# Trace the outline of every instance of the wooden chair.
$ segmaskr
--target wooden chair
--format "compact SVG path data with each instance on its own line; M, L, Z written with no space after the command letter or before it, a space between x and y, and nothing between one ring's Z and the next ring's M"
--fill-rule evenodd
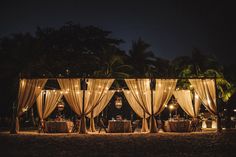
M104 123L104 119L102 117L99 121L99 125L97 126L101 127L99 129L99 134L101 130L104 129L107 134L107 132L106 127Z
M140 121L140 120L136 120L132 122L132 131L133 133L138 126Z

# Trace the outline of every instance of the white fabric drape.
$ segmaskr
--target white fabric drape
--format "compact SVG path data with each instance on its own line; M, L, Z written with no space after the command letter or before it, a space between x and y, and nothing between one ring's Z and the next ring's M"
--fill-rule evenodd
M115 92L114 90L109 90L104 96L100 102L93 110L93 117L95 117L99 115L104 109L107 105L113 96ZM91 117L91 113L87 115L89 118Z
M159 114L164 110L165 104L167 104L173 93L174 89L175 89L177 80L175 79L156 79L156 85L155 90L153 93L153 114L152 111L151 93L150 84L150 79L125 79L125 81L134 99L137 103L133 103L136 105L139 105L144 111L146 113L150 115L151 115L150 124L150 131L155 133L156 123L154 119L154 115Z
M192 117L196 117L194 110L193 103L192 104L192 99L190 90L179 90L174 92L174 96L176 99L181 108L190 116Z
M47 79L21 79L20 82L19 90L18 95L18 104L17 115L20 116L26 111L30 108L31 108L41 91L44 87L47 81Z
M85 103L84 105L85 115L87 115L96 107L97 107L102 100L104 96L108 94L108 91L114 80L115 79L89 79L88 82L88 88L86 92L85 93Z
M165 109L165 105L167 105L176 87L177 80L175 79L156 79L156 85L154 95L154 114L159 114Z
M195 115L198 116L200 111L201 101L199 97L195 91L194 96L194 107Z
M85 91L80 90L79 86L80 84L80 79L58 79L59 84L62 90L67 101L73 110L73 111L79 115L83 117L82 121L86 121L84 116L86 116L92 112L93 112L93 109L97 107L107 93L114 80L115 79L88 79L87 82L87 90ZM86 131L85 125L83 124L82 128ZM83 108L83 104L84 106L84 111ZM84 104L83 102L84 99Z
M151 96L150 83L150 79L125 79L125 81L127 85L130 90L130 94L133 96L134 100L136 100L137 103L147 114L151 115Z
M58 102L59 102L62 97L62 95L60 91L58 90L42 90L40 94L37 99L37 103L38 113L41 120L43 120L47 118L53 111L56 107Z
M147 120L146 118L152 115L151 95L150 84L150 79L125 79L125 81L127 85L130 90L129 97L127 92L125 92L127 101L131 101L129 103L135 112L143 119L142 122L142 132L147 132L149 131L148 127ZM152 127L152 126L153 125L149 126ZM154 126L155 128L157 127L155 126Z
M82 92L80 89L80 79L58 79L58 84L59 82L60 87L65 98L71 108L76 114L81 115L82 113L82 100L81 98L83 93Z
M135 99L134 97L129 90L124 90L123 92L127 100L131 107L138 116L142 118L142 127L141 132L147 132L149 131L148 126L147 117L148 119L149 115L145 113L145 111L143 109L138 103Z
M203 103L203 104L209 112L215 115L217 114L216 97L215 85L215 81L212 79L189 79L189 81L192 85L199 97Z
M15 132L18 132L19 130L19 117L30 108L31 108L41 91L44 87L47 81L47 79L20 79L19 85L18 98L18 104L16 118L14 122L15 124Z
M87 117L90 118L90 126L89 130L93 132L95 132L96 131L94 122L94 118L98 116L103 110L107 105L113 96L115 92L113 89L113 91L111 90L109 91L107 91L107 92L99 103L91 112L92 113L87 114Z

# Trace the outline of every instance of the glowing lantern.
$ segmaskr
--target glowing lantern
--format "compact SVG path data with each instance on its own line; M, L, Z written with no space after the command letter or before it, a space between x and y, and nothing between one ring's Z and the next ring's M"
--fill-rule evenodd
M65 106L63 101L59 101L57 105L57 107L59 111L63 111L64 110L64 106Z
M122 107L122 97L117 97L115 101L115 106L118 110L119 109Z

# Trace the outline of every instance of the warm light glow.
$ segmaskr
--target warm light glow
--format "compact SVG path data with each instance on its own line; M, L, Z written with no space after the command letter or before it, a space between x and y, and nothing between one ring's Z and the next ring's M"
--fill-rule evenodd
M41 87L40 86L36 87L40 89Z
M236 112L236 109L232 110L235 112Z
M80 94L79 90L78 92L77 90L76 94Z
M25 85L25 81L23 80L21 82L23 87Z
M171 104L169 107L170 110L173 110L174 108L173 104L172 106Z
M198 99L199 99L199 97L196 93L195 95L195 98Z
M161 87L161 83L159 83L158 86Z
M207 99L209 106L211 103L211 102L209 98L208 97L208 101Z
M165 105L165 108L167 108L167 105Z
M215 128L216 130L217 126L217 122L216 121L212 121L212 128Z
M207 128L206 122L204 120L202 123L202 128Z
M119 109L122 107L122 98L121 97L117 97L115 101L115 106L118 110Z

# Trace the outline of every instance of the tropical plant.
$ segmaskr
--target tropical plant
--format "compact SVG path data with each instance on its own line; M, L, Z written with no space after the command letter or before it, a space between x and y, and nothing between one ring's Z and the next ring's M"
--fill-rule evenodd
M132 46L133 47L129 50L130 62L133 67L134 67L134 71L135 69L134 75L139 76L152 76L155 71L155 64L156 60L154 57L154 56L153 52L149 50L150 46L149 44L145 42L140 38L136 41L133 41Z

